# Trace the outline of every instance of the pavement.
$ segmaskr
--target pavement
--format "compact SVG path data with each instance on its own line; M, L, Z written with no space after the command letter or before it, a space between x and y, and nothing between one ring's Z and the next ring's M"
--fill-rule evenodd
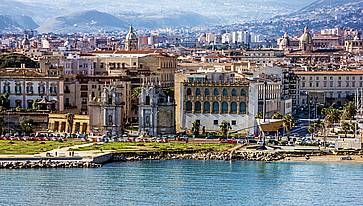
M0 155L0 159L9 159L7 160L14 159L21 159L48 158L52 158L56 159L61 158L68 158L73 159L71 158L77 159L82 158L82 160L88 161L92 161L94 157L104 155L109 153L107 152L87 151L77 151L73 152L69 150L95 145L94 144L96 143L86 143L84 144L71 146L69 147L65 147L52 150L32 155ZM99 142L98 142L97 144L103 144Z

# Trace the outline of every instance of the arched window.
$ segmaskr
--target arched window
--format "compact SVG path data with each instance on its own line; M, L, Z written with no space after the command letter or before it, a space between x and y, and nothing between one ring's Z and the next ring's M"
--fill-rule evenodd
M213 105L213 113L219 113L219 103L218 102L214 102Z
M206 88L204 92L205 96L209 96L210 94L210 92L208 88Z
M237 113L237 103L235 102L233 102L231 103L230 112L234 114Z
M203 109L204 113L210 113L210 103L208 102L204 102Z
M187 101L186 104L186 112L192 112L192 102L191 101Z
M201 104L198 100L196 103L195 101L194 109L196 113L200 113L201 111Z
M228 103L226 102L222 102L222 113L228 113Z
M195 93L196 96L200 96L201 95L201 91L200 88L196 88Z
M232 97L233 96L237 96L237 91L234 87L231 92Z
M193 94L192 93L192 92L190 88L187 89L187 94L188 96Z
M241 96L246 96L246 92L245 89L241 89Z
M219 95L219 91L216 87L213 92L214 96L218 96Z
M223 96L228 96L228 92L227 89L224 88L223 91Z
M246 114L246 103L245 102L241 102L240 105L240 109L239 107L240 111L240 114Z

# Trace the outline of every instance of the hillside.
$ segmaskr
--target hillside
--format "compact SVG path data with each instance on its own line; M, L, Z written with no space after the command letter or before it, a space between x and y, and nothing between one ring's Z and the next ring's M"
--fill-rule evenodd
M305 26L309 26L314 32L324 28L332 28L336 27L347 28L363 28L363 15L362 11L363 7L363 0L318 0L305 7L288 15L283 15L277 16L271 19L255 23L248 23L233 26L236 27L247 28L256 32L270 36L279 36L286 32L296 35L300 34Z
M96 32L102 30L107 30L105 31L114 30L118 30L127 29L128 23L110 14L104 12L100 12L95 10L90 10L88 11L78 12L63 16L53 18L47 21L40 26L38 30L40 32L53 32L58 33L81 32Z
M21 16L17 15L12 16L8 15L0 15L0 28L2 31L3 32L11 32L24 30L29 29L36 29L38 26L31 17L27 16Z

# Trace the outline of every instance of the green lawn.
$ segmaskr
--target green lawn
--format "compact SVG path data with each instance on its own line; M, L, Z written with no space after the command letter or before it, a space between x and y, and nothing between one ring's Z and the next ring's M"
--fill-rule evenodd
M83 142L79 141L67 141L63 142L53 141L18 141L0 140L0 154L5 155L30 155L48 151L51 150L56 149L60 147L66 147L80 144L84 144Z
M96 144L88 147L84 147L76 149L76 151L102 150L104 151L108 150L119 151L117 152L138 151L179 151L196 150L225 151L233 147L236 145L228 144L222 144L216 143L214 144L210 143L206 144L186 143L157 143L155 142L147 143L125 142L110 142L112 143Z

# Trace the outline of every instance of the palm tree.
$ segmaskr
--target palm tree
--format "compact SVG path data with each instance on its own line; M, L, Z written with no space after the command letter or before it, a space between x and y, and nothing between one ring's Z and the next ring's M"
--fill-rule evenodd
M353 102L347 102L349 103L345 104L344 109L343 107L342 118L344 120L350 120L354 119L355 115L357 114L357 110Z
M219 128L220 126L220 130L223 136L223 138L226 138L228 134L228 131L233 128L231 127L229 122L225 121L224 121L220 124Z
M347 137L347 133L351 131L353 129L353 125L347 122L342 122L341 125L342 130L344 131L345 137L346 139Z
M200 122L198 121L196 121L192 123L192 132L195 137L197 137L199 135L200 127Z
M312 140L314 136L314 134L315 134L320 131L320 130L324 128L324 127L323 123L319 120L312 122L309 126L308 131L312 136Z
M334 123L339 122L342 115L342 111L331 107L329 108L323 108L322 112L325 117L324 120L325 125L329 128L330 127L334 125ZM333 133L334 131L334 126L333 128Z
M72 134L72 131L74 119L74 114L72 113L68 113L66 116L68 124L68 133L71 134Z
M291 115L292 114L288 114L284 116L283 119L283 126L287 134L288 139L289 141L289 136L290 130L294 127L295 123L295 121Z

